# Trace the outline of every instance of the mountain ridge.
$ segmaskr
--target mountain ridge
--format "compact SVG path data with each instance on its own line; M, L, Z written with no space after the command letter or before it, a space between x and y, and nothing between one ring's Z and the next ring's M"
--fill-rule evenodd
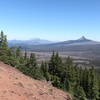
M29 51L33 51L38 52L36 51L43 52L41 51L46 52L50 52L55 51L59 52L62 51L60 52L72 51L76 52L77 51L85 52L85 51L89 52L87 51L91 52L89 51L94 52L96 53L97 49L96 49L97 47L99 51L100 46L100 42L95 41L88 39L83 36L82 37L76 40L71 40L59 42L47 44L37 44L39 45L30 44L30 45L26 43L27 44L13 44L14 47L15 46L21 46L23 50L27 49ZM12 44L9 43L10 46L12 46Z
M88 39L83 36L81 38L74 40L70 40L58 42L49 44L46 45L60 45L64 46L75 45L82 45L86 44L84 45L89 44L100 44L100 42L95 41Z
M14 45L23 45L27 44L30 45L34 45L47 44L53 43L53 42L48 40L37 38L33 38L35 39L23 40L15 40L17 39L13 40L8 40L9 45L13 46Z
M17 46L26 45L24 44L29 45L46 45L51 44L49 45L56 44L69 44L78 43L82 42L80 43L84 43L88 42L89 44L89 42L100 43L100 42L95 41L88 39L84 36L82 36L82 37L76 40L70 40L58 42L55 42L44 39L36 38L28 40L15 40L17 39L13 40L8 40L9 45L12 46L16 45Z

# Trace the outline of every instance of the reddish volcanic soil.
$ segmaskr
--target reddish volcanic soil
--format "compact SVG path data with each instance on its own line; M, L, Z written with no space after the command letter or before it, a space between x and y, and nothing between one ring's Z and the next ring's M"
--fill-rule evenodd
M16 69L12 67L1 62L0 63L0 100L71 100L71 99L68 93L66 93L60 90L53 87L45 82L44 82L37 80L31 78L23 74Z

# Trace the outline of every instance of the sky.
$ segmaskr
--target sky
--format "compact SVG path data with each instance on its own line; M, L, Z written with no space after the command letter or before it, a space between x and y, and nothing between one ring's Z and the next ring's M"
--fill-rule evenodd
M100 0L0 0L0 30L3 30L4 32L10 40L12 39L25 40L29 39L38 38L45 39L53 41L62 41L76 39L82 37L80 36L84 36L90 39L97 40L95 41L100 41Z

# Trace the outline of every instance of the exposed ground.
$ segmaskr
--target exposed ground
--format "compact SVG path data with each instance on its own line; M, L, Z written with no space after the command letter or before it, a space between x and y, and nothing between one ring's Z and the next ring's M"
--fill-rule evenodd
M89 67L93 65L96 67L94 68L99 68L100 70L100 53L98 52L94 53L90 51L89 52L85 51L83 52L79 51L81 52L77 51L68 51L64 52L59 52L59 54L62 58L64 61L66 57L67 58L69 56L74 60L72 61L82 67ZM35 53L38 63L42 63L40 62L45 61L51 60L50 59L52 55L52 52L33 52L29 51L28 54L29 57L30 53Z
M60 90L55 88L49 84L48 83L33 79L25 75L24 75L16 69L10 66L5 64L2 62L0 62L0 100L71 100L71 98L68 93L66 93Z

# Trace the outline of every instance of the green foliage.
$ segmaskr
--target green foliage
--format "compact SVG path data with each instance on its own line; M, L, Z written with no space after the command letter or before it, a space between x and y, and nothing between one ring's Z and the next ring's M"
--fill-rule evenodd
M50 80L50 76L48 72L48 64L46 62L42 62L40 68L42 74L44 78L48 81Z
M52 85L65 91L69 91L73 96L74 99L72 100L100 100L100 72L97 73L93 67L87 69L87 68L84 69L80 67L80 68L76 65L74 64L72 59L69 57L68 56L64 62L61 57L60 57L58 53L53 52L52 56L51 57L50 61L46 62L43 62L40 64L37 63L36 57L34 53L31 53L29 57L25 49L25 53L22 53L21 47L13 47L9 48L8 46L6 34L5 36L2 30L0 36L0 37L0 61L2 61L6 63L15 67L25 74L30 76L31 77L37 79L43 79L51 82L52 84Z
M62 72L62 66L63 68L62 64L63 65L61 57L59 57L59 54L54 52L53 53L51 59L49 63L49 67L48 72L53 75L57 76L61 76Z
M82 87L78 85L77 85L74 90L74 94L73 92L74 96L74 100L87 100L86 97L86 95Z
M64 91L68 91L73 94L75 100L85 100L89 99L90 100L98 100L99 97L98 96L99 90L98 92L96 77L97 77L96 74L95 69L92 67L89 69L86 68L84 69L77 67L77 65L74 65L73 60L69 57L67 58L65 62L62 62L61 58L60 58L58 53L54 53L53 51L53 54L49 63L49 72L52 76L52 80L51 80L53 85L64 90Z

